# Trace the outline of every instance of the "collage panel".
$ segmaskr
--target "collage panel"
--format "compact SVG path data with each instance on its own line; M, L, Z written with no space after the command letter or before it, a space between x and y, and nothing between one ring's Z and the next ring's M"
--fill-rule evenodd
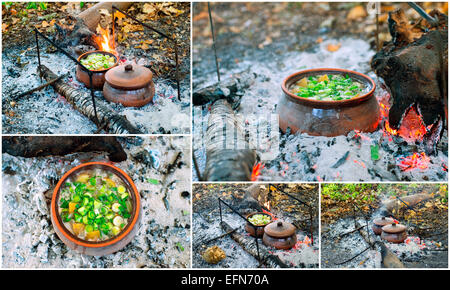
M238 2L199 3L193 4L193 113L194 157L198 166L194 173L194 180L213 181L279 181L292 182L332 181L339 182L434 181L447 182L448 174L447 88L448 5L443 2L432 2L424 4L380 2L359 3L349 2L266 2L260 3ZM423 18L428 12L438 25L432 25ZM414 35L408 33L415 26Z
M192 222L193 226L192 263L193 268L314 268L319 268L319 186L315 184L299 184L291 183L287 184L211 183L193 183L193 213Z
M2 133L8 134L190 134L191 111L190 102L190 2L2 2Z
M378 184L374 183L344 184L327 183L321 185L321 268L448 268L448 183L388 183Z
M2 141L2 254L2 268L190 268L191 220L191 194L190 137L120 137L98 136L3 136Z

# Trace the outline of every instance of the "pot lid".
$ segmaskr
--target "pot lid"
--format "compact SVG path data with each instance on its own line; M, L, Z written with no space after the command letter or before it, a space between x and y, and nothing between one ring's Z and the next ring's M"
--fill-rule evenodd
M380 217L382 218L377 218L373 220L373 223L378 226L383 226L394 223L394 219L387 217Z
M295 230L296 228L292 224L279 220L278 220L267 225L264 229L264 231L267 235L278 238L283 238L291 236L295 234Z
M113 87L118 89L133 90L142 88L148 85L152 80L152 72L147 68L139 65L133 64L129 64L125 65L122 65L112 68L107 72L105 76L105 80Z
M405 226L401 224L391 223L393 224L389 224L382 227L382 230L387 233L393 233L391 234L400 233L406 231L406 226Z

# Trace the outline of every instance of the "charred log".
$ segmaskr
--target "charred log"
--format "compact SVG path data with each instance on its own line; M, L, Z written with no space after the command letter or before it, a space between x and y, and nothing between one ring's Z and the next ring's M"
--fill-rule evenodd
M435 145L443 132L440 120L446 120L445 113L447 93L448 63L448 23L447 16L436 11L430 13L432 17L437 17L439 25L433 28L422 20L411 25L401 9L389 13L389 30L393 40L385 44L384 47L373 57L371 65L377 75L382 78L391 92L393 104L389 112L389 124L391 128L399 129L403 118L411 108L415 107L422 117L425 126L431 126L430 132L425 139L426 149L429 154L435 151Z
M98 119L100 128L103 128L110 133L115 134L143 134L134 126L123 116L117 114L110 109L109 108L106 103L96 98L96 106ZM94 122L96 122L95 113L91 95L90 94L76 89L60 80L53 83L52 85L57 92L66 98L67 101L78 111ZM40 72L42 77L47 81L52 80L59 77L42 64L38 70L38 74Z
M235 108L239 107L240 101L243 91L252 85L256 78L256 74L253 73L243 72L221 82L206 87L198 90L193 93L193 105L203 105L220 99L224 99L228 101Z
M256 154L254 150L249 148L250 147L246 139L242 125L238 121L229 103L222 99L217 101L213 104L208 122L205 145L206 149L206 162L205 171L203 175L206 181L250 181L253 167L256 161Z
M72 30L63 29L63 28L56 24L55 25L57 33L56 37L59 43L68 44L72 46L77 46L80 44L85 44L94 45L93 38L96 32L96 29L102 17L101 16L100 10L107 10L111 13L113 4L117 7L122 10L127 10L131 6L132 2L118 2L114 3L110 2L100 2L80 13L74 17L76 21L75 25Z
M428 194L413 194L415 195L404 196L406 197L401 197L401 200L397 199L393 200L391 200L383 204L384 209L387 213L392 214L392 211L397 208L401 207L406 206L405 203L410 207L412 208L418 204L424 201L428 200L432 198L432 196Z
M28 158L46 156L62 156L78 152L107 152L110 160L114 162L120 162L126 160L127 156L121 145L114 136L66 136L62 138L57 136L5 136L2 140L2 152L15 156L19 156Z
M375 245L379 245L380 247L380 251L382 258L381 264L383 268L404 268L404 267L403 263L399 260L399 258L388 249L383 242L378 241L374 241L374 239L370 239L370 234L365 230L365 226L358 222L357 225L358 231L363 238L370 247L374 249Z

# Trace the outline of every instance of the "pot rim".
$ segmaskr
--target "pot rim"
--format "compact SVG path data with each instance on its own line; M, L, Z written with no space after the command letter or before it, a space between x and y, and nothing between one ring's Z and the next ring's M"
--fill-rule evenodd
M282 83L281 87L283 91L286 95L299 102L303 104L308 105L314 107L340 107L338 106L357 104L370 98L373 94L375 90L376 86L375 82L368 76L362 73L350 70L335 68L316 68L314 69L309 69L300 71L292 74L285 78ZM292 93L287 89L286 84L289 81L301 75L310 73L315 72L320 73L318 72L331 71L343 74L344 73L351 75L356 75L366 80L372 87L370 91L363 95L351 99L334 101L322 100L316 100L304 98L298 96Z
M93 51L89 51L84 53L80 55L77 59L78 62L81 63L81 59L90 54L96 53L107 54L112 56L115 58L115 62L114 65L108 68L101 69L97 70L87 70L96 73L105 72L112 68L116 66L118 66L119 62L118 56L111 52L100 50L95 50ZM78 66L79 66L82 68L79 64Z
M247 218L247 223L248 223L254 227L264 227L273 222L274 220L272 216L266 213L262 212L256 212L254 213L249 214L245 217ZM251 223L248 219L250 217L254 215L256 215L257 214L261 214L267 216L269 216L271 220L270 222L264 225L255 225Z
M63 234L65 238L78 245L90 248L103 248L115 244L127 236L135 226L140 216L140 196L134 183L130 177L121 169L111 164L104 162L87 162L79 165L71 169L63 175L63 176L58 182L52 194L51 207L51 214L59 231ZM85 167L91 166L93 165L97 165L109 167L118 172L127 180L131 187L136 201L133 219L121 233L117 236L107 240L98 242L92 242L83 240L78 238L74 235L61 223L60 216L58 213L56 201L62 184L73 173Z

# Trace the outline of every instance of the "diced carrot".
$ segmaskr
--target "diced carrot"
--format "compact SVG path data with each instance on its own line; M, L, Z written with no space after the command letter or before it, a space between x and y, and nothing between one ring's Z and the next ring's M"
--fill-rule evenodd
M99 236L100 238L100 234L99 230L95 230L97 231L93 231L86 234L86 238L89 240L98 240Z
M318 79L319 82L326 81L330 80L328 79L328 75L326 74L325 74L320 77Z
M307 87L308 83L308 81L306 77L304 78L302 78L297 84L302 87Z
M109 187L116 187L116 185L114 181L108 178L105 179L107 184L108 184Z
M69 211L70 215L72 212L73 214L76 208L77 203L73 202L69 202Z
M89 179L90 178L89 174L85 173L83 173L79 175L76 180L77 182L86 183Z
M73 223L72 227L75 234L76 235L78 236L84 229L84 224L80 223Z

